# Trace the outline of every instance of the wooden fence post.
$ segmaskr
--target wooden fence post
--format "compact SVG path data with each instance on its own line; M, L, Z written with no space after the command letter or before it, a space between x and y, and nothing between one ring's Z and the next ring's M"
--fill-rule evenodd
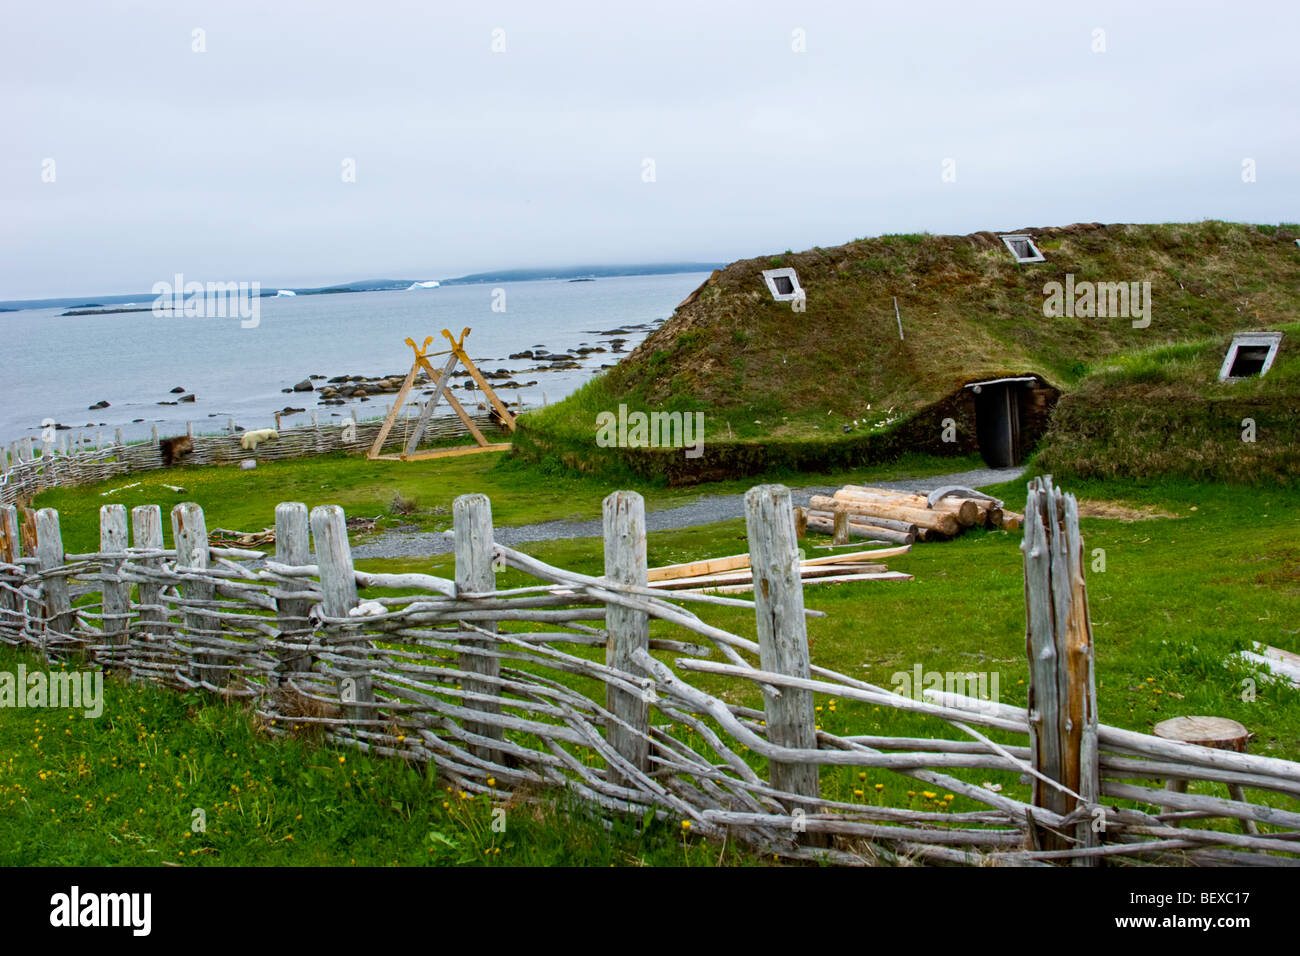
M141 581L137 590L136 627L146 643L166 633L167 611L163 604L161 584ZM157 504L133 507L131 515L134 547L139 550L164 550L164 539L160 508ZM142 558L136 560L144 566L156 568L162 564L162 558Z
M206 570L211 562L205 518L200 506L193 502L183 502L173 507L171 515L177 567L182 573L186 569ZM204 648L218 626L216 619L200 610L187 610L183 612L184 629L188 634L190 650L190 678L218 690L224 682L221 670L216 666L221 658ZM186 601L211 602L215 595L214 585L207 580L194 580L181 583L181 595Z
M457 497L453 504L455 552L455 581L458 592L490 592L495 590L495 573L493 567L493 530L490 501L484 494L470 494ZM459 669L497 679L500 671L499 658L463 652L459 657ZM462 683L466 692L499 696L502 690L497 680L479 681L465 678ZM498 725L465 721L465 729L483 737L502 739L502 728ZM471 631L462 631L458 637L458 643L495 651L496 644ZM492 714L501 714L501 708L497 702L461 700L463 707ZM500 752L490 748L471 745L470 750L475 756L500 764L503 759ZM497 622L479 622L478 626L495 633L497 629Z
M617 491L603 500L603 524L605 577L614 584L628 584L646 587L648 574L644 500L636 491ZM643 772L649 770L649 702L641 696L606 685L606 708L634 729L630 731L612 721L606 721L606 738L621 756ZM632 661L636 650L649 650L649 618L645 612L611 604L607 606L606 617L607 634L606 665L627 673L638 674L642 670ZM612 766L606 774L611 783L623 784L628 781Z
M766 670L805 679L811 676L799 559L790 492L784 485L762 485L750 489L745 496L747 536L749 542L761 667ZM788 748L817 749L812 692L785 687L778 698L763 692L768 739L774 744ZM775 788L793 794L814 798L820 796L818 765L771 762L771 782ZM793 812L800 807L796 799L786 808Z
M16 565L21 553L17 508L13 505L0 505L0 562ZM18 594L7 591L0 591L0 629L13 635L13 642L20 644L24 627L24 603ZM17 587L19 575L15 575L12 584Z
M296 502L285 502L277 505L275 516L276 561L282 565L303 566L311 563L308 520L308 510L305 504ZM288 640L295 643L303 641L312 629L308 620L311 607L310 599L277 598L276 603L280 635L278 640ZM280 665L272 675L275 679L284 674L309 670L311 665L311 657L309 653L278 648L277 655Z
M57 575L42 578L43 606L43 624L41 630L40 648L43 654L48 653L51 635L55 636L56 642L71 641L75 618L70 606L68 582L66 577ZM65 560L60 531L58 511L44 507L36 513L36 541L35 554L40 572L48 572L61 568Z
M1049 475L1030 481L1026 507L1023 543L1027 624L1026 645L1030 668L1029 699L1031 763L1037 771L1071 791L1067 792L1034 778L1032 804L1065 815L1076 809L1080 802L1095 807L1100 792L1098 758L1098 719L1095 696L1093 646L1083 569L1083 545L1078 526L1077 502L1054 486ZM1098 846L1099 838L1090 818L1076 825L1075 842L1083 846ZM1068 849L1070 840L1046 831L1039 838L1044 849ZM1098 865L1095 856L1076 860L1076 865Z
M100 552L107 554L122 554L119 559L108 559L102 562L101 569L104 576L116 579L102 584L101 629L107 645L126 645L129 631L130 609L130 586L119 580L128 545L128 526L125 506L120 504L110 504L100 507ZM107 655L111 660L115 655L111 652Z
M323 611L327 617L348 618L349 612L358 605L356 578L347 534L345 513L340 506L330 505L313 508L310 515L311 530L320 576ZM369 720L375 718L373 684L365 649L353 643L342 643L338 650L342 656L355 659L356 663L340 668L343 672L338 681L340 701L349 720ZM346 637L351 631L346 625L332 625L331 630Z

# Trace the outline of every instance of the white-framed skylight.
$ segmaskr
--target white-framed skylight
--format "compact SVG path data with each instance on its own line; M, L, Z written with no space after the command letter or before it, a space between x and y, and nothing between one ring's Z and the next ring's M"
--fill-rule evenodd
M802 298L804 294L795 270L789 267L777 269L763 270L762 275L769 290L775 301L784 302Z
M1029 263L1045 261L1045 258L1034 242L1031 236L1024 234L1013 234L1000 237L1008 249L1015 256L1017 263Z
M1282 337L1282 332L1249 332L1235 334L1225 356L1219 375L1219 381L1232 381L1266 374L1274 362Z

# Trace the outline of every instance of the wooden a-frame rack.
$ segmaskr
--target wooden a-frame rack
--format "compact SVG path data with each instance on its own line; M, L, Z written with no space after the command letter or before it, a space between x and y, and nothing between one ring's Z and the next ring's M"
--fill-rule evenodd
M414 350L414 362L367 456L371 459L413 461L510 449L510 443L489 443L449 388L452 372L458 362L463 365L484 393L511 432L516 428L515 417L499 398L463 348L464 340L471 330L467 326L458 341L447 328L441 332L451 344L451 349L429 354L427 349L435 338L428 336L420 347L409 337L404 342ZM415 452L437 404L444 396L478 444ZM416 425L400 454L380 454L381 450L422 367L435 383L433 392L423 407ZM429 364L430 357L450 355L440 373Z

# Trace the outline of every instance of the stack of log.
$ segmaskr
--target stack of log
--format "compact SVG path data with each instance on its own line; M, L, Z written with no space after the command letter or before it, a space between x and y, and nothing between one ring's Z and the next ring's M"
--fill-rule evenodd
M648 583L651 588L699 593L705 591L724 594L753 591L753 579L749 553L648 569ZM800 561L800 575L805 585L842 583L872 580L898 581L913 580L912 575L888 570L882 559L906 554L911 546L904 546L830 555Z
M948 540L976 527L1013 531L1019 529L1024 516L1004 509L1002 502L968 488L952 486L938 489L928 495L846 484L831 496L814 495L808 509L795 507L796 529L801 536L808 531L834 535L836 544L844 544L855 538L907 544L917 541Z

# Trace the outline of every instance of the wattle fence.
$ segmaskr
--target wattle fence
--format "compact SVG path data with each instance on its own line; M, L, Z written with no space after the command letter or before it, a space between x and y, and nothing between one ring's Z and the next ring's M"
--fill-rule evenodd
M119 428L110 442L99 431L92 442L85 432L62 434L62 442L38 443L29 437L0 448L0 505L19 503L49 488L80 485L165 467L156 430L151 440L127 444ZM341 451L365 454L381 430L382 420L320 424L314 411L311 424L279 430L277 439L261 443L254 449L244 449L231 421L226 435L195 435L192 423L186 427L195 449L182 460L186 466L235 464L247 460L284 460ZM459 418L443 416L430 420L422 439L422 447L450 438L471 436ZM401 415L382 447L394 451L403 450L414 416ZM484 434L501 434L504 429L487 413L469 416Z
M558 568L494 541L490 502L480 494L454 501L455 579L423 574L376 574L354 569L342 509L285 503L276 507L274 552L211 547L202 509L188 502L171 510L172 546L166 547L160 509L117 505L102 507L99 551L64 554L57 511L0 508L0 640L61 660L101 666L137 680L248 701L271 734L317 725L333 744L434 764L441 780L501 800L545 800L568 790L603 815L652 813L706 837L726 837L781 856L847 863L1094 865L1115 857L1131 863L1290 865L1300 863L1300 811L1245 800L1245 789L1300 800L1300 763L1182 743L1100 724L1096 710L1092 643L1074 498L1036 478L1026 510L1024 542L1030 682L1029 710L939 691L920 701L816 665L810 659L804 603L789 490L772 484L751 489L745 500L755 601L675 591L669 600L648 585L643 501L636 492L616 492L603 501L605 574L593 577ZM979 805L968 812L873 805L823 795L824 776L846 767L907 778ZM960 739L892 737L866 725L850 735L818 728L813 695L926 714L960 732ZM748 607L756 617L756 642L709 624L698 613ZM1233 799L1160 787L1191 779L1226 786ZM536 584L498 590L495 573L505 567L526 573ZM690 682L697 675L730 688L719 696ZM1004 783L990 787L953 775L967 771ZM761 708L731 701L757 687Z

